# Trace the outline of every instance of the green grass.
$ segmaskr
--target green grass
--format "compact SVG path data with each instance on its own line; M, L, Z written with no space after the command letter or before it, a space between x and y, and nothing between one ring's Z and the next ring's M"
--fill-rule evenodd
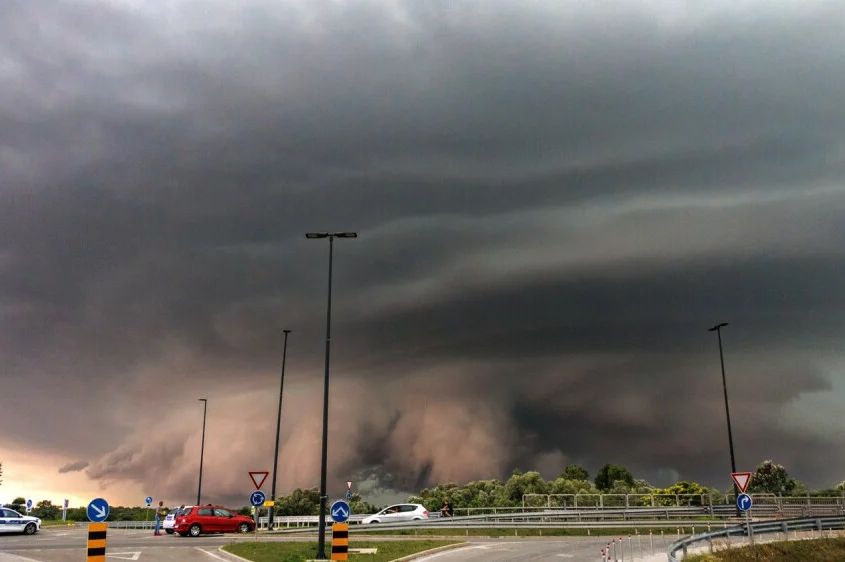
M447 528L433 528L429 528L376 531L359 531L355 529L352 533L358 532L358 536L371 535L434 536L482 536L486 537L531 536L634 536L638 533L644 536L648 536L650 530L655 536L660 537L661 529L635 528L566 528L473 528L469 529ZM677 527L663 528L664 535L670 538L677 535ZM692 528L683 526L680 530L682 536L693 534ZM696 527L695 533L706 531L706 526Z
M316 543L304 542L245 542L225 546L224 550L255 562L301 562L315 557L316 549ZM367 541L358 541L350 537L350 548L379 548L376 555L350 554L349 560L363 562L388 562L397 558L435 548L452 544L459 544L455 541L438 541L432 540L379 542ZM327 541L327 554L330 553L330 545Z
M75 521L50 520L49 520L42 520L42 527L63 526L72 526L77 525Z
M687 558L685 562L827 562L845 560L845 537L835 539L825 539L778 542L720 551L713 554L698 555Z

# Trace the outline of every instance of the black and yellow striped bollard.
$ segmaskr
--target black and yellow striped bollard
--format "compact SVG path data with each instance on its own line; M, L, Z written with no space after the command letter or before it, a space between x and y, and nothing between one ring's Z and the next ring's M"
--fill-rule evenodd
M104 522L96 523L92 522L88 524L87 559L88 562L106 562L106 537L108 524Z
M348 560L349 534L349 527L348 523L333 523L332 527L331 556L331 560L337 560L344 561Z

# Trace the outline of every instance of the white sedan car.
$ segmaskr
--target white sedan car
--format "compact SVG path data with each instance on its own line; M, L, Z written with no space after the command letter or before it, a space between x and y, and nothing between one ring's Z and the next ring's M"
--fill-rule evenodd
M22 515L15 511L7 508L0 508L0 533L22 533L30 536L40 530L41 524L41 520L36 517Z
M388 523L414 521L421 520L429 518L429 513L423 505L419 504L397 504L388 507L373 515L368 516L362 520L362 524L379 523Z
M190 512L193 506L182 506L182 507L170 510L167 514L165 518L162 523L162 527L167 534L173 534L176 520L176 517L183 514L183 512Z

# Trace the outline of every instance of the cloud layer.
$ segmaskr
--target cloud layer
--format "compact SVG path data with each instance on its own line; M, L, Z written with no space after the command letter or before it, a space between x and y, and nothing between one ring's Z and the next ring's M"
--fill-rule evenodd
M201 418L198 397L209 397L206 492L219 501L239 501L249 489L246 472L271 466L283 327L292 329L284 401L281 488L318 483L327 252L325 241L304 240L305 230L358 230L361 238L335 243L330 487L339 492L348 478L377 479L373 489L409 491L434 481L504 476L515 466L551 471L564 462L627 464L655 482L674 474L726 488L726 439L716 342L706 327L726 320L725 349L739 462L745 469L772 457L815 486L842 480L842 363L845 172L841 8L836 2L712 2L700 7L630 0L622 3L500 2L421 3L383 0L319 5L309 2L206 3L201 14L188 3L10 2L0 25L0 225L0 410L37 400L74 411L74 416L11 416L0 442L6 450L48 450L68 456L60 472L81 471L119 495L130 483L175 501L190 501L196 484Z

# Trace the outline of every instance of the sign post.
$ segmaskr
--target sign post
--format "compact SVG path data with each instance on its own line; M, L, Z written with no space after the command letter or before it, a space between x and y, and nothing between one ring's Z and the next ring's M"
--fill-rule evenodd
M256 490L251 496L251 500L255 513L255 528L257 533L259 521L260 509L266 499L265 495L260 490L268 475L269 475L269 471L249 471L249 475ZM252 500L255 496L256 493L260 493L262 498L260 503L254 503ZM269 527L269 519L268 521L268 529Z
M734 483L738 488L740 493L745 493L747 490L751 480L752 476L752 472L734 472L736 473L731 473L731 477Z
M253 507L254 511L255 529L257 534L259 520L259 511L260 507L265 503L266 497L264 493L260 490L256 490L251 493L250 498L250 503Z
M347 522L351 512L349 504L345 501L341 500L337 500L330 506L330 513L333 520L332 529L331 554L331 560L337 560L344 561L348 560L349 535L348 530L349 526Z
M101 498L96 498L89 503L86 510L88 518L90 522L88 526L87 557L87 562L106 562L106 538L108 525L105 521L110 513L109 505L105 499Z
M256 489L260 490L264 482L269 474L269 471L249 471L249 475Z
M746 493L752 477L752 473L748 472L735 472L730 474L733 481L740 493L736 499L736 503L737 509L745 514L747 534L749 538L749 542L753 547L754 543L753 531L751 527L750 510L753 504L751 496Z
M146 505L145 514L145 522L148 520L149 510L153 502L153 498L151 496L147 496L145 499L145 507Z

